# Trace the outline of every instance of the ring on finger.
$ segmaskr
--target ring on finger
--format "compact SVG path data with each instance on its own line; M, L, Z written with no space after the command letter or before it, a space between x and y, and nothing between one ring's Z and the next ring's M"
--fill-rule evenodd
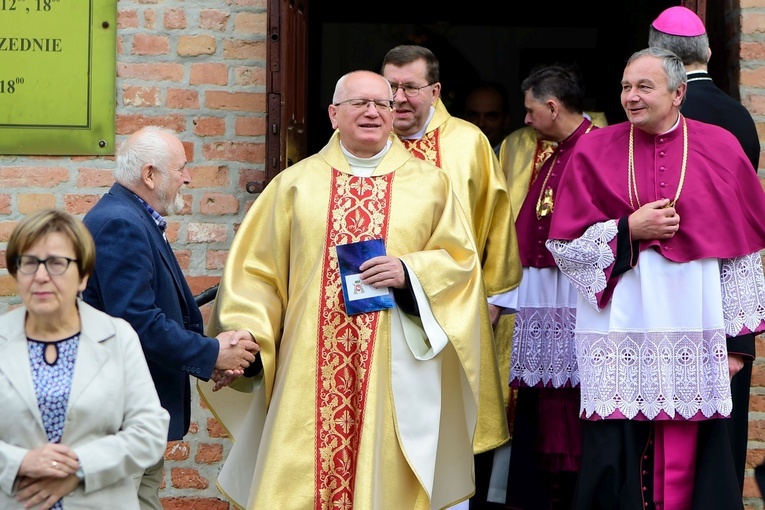
M57 461L53 460L51 463L52 467L54 467L54 468L58 465Z

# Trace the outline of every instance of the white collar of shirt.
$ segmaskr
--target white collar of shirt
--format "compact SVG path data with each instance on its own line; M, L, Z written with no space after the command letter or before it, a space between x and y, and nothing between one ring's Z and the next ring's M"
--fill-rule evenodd
M340 141L340 147L348 162L354 176L361 177L370 177L392 145L392 141L389 139L383 149L374 156L367 158L361 158L351 154L343 145Z
M678 117L675 123L670 129L663 133L660 134L666 134L673 131L674 130L679 126L680 122L681 115L678 115Z

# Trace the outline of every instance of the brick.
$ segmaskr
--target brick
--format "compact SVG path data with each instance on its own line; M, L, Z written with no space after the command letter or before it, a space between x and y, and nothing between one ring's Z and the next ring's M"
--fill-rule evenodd
M56 195L49 193L42 193L38 194L32 193L24 193L18 195L18 209L20 213L27 215L43 208L51 208L56 207Z
M220 277L214 276L190 276L186 278L193 295L197 295L210 288L218 284L220 280Z
M200 443L197 447L197 453L194 459L196 463L205 464L212 464L220 462L223 460L223 445L221 444Z
M179 235L179 230L180 226L179 222L175 221L168 221L167 227L165 233L167 239L169 243L173 244L178 241Z
M96 168L80 168L77 175L76 186L79 188L109 187L114 183L113 170L100 169Z
M765 462L765 449L759 448L753 448L749 447L747 454L746 468L753 468Z
M741 22L741 34L757 34L765 32L765 14L749 11L747 15L742 17Z
M65 182L69 179L69 171L64 167L10 166L2 166L0 169L0 188L4 189L15 188L40 187L41 188L53 188Z
M216 41L212 36L204 35L197 35L195 36L183 36L179 37L177 45L177 54L180 56L187 56L210 55L214 54L216 50Z
M191 468L172 468L170 471L170 475L171 483L174 488L185 489L205 489L209 487L209 481L201 475L197 469Z
M266 48L265 41L261 40L257 41L247 40L225 40L223 43L223 57L226 59L249 60L258 60L265 61L266 57Z
M66 194L64 197L64 209L71 214L78 215L83 215L89 211L97 202L100 199L101 195L82 194Z
M750 399L749 412L765 412L765 395L755 394L751 394Z
M223 160L240 161L238 162L250 163L263 162L265 155L265 147L263 143L245 142L232 142L223 141L219 142L208 143L203 145L203 153L205 158L218 161Z
M138 28L138 11L130 9L132 10L118 10L117 17L117 27L118 31L130 28Z
M199 117L193 119L194 130L194 134L201 137L214 136L224 136L226 133L226 119L215 117Z
M188 441L171 441L168 442L164 456L165 460L174 461L180 461L187 460L190 456L191 449Z
M8 275L0 275L0 296L6 297L18 295L18 288L15 280L12 276Z
M163 510L230 510L230 504L217 498L199 498L177 497L170 498L162 498L161 501Z
M245 87L250 86L259 86L266 87L266 71L263 67L245 66L237 66L234 71L234 80L236 85Z
M754 420L750 419L748 425L748 441L765 441L765 421L761 420Z
M207 430L209 438L225 438L229 437L228 434L218 421L213 418L208 418L207 423Z
M218 85L226 85L228 82L228 65L221 63L199 63L197 64L192 64L190 70L190 76L189 81L190 85L201 85L205 84Z
M143 12L144 22L144 28L151 29L156 29L156 13L154 10L148 9ZM157 3L158 0L137 0L141 3Z
M181 30L187 28L187 23L185 11L180 8L171 8L173 9L168 9L164 12L163 23L164 28L171 30L176 29Z
M239 92L215 91L207 91L205 94L205 106L211 109L215 109L256 112L263 112L266 107L266 95L263 93Z
M757 41L743 41L740 45L740 58L745 61L760 60L765 60L765 43Z
M17 221L2 221L0 224L0 242L7 242L13 229L14 229L17 224Z
M166 93L166 105L168 108L187 109L199 109L199 94L196 90L184 89L168 89Z
M142 33L138 33L133 36L132 55L166 55L169 53L170 47L169 39L165 36L155 35Z
M235 14L234 21L234 32L246 34L263 34L267 33L267 26L268 20L267 13L263 12L258 13L254 12L240 12Z
M753 477L746 477L744 482L743 498L762 498L761 494L757 485Z
M145 107L149 106L153 107L161 105L161 93L159 87L146 87L140 86L122 85L122 100L124 105L128 106Z
M250 7L264 9L266 8L266 0L228 0L228 3L234 6L245 7Z
M121 78L131 78L154 82L155 81L167 81L178 82L182 81L184 74L184 69L183 65L176 63L131 63L117 62L117 75Z
M200 11L199 18L199 27L208 30L225 31L230 17L230 12L212 9L204 9Z
M234 131L236 136L262 136L266 134L266 117L236 117L235 120Z
M116 133L128 135L147 125L156 125L168 128L181 133L185 128L186 120L183 115L169 115L153 117L144 115L133 114L131 115L122 114L117 116L116 125ZM187 149L187 159L188 157L188 147ZM193 160L189 157L189 161Z
M247 182L265 182L266 176L265 171L256 169L247 168L240 170L238 185L240 189L246 189Z
M11 207L12 199L11 195L7 194L0 194L0 214L5 215L11 215L12 211Z
M183 250L173 249L174 253L182 270L186 271L190 268L191 254L191 250Z
M237 197L228 193L205 193L200 203L200 213L207 215L231 215L236 214L239 210L239 201Z
M229 186L229 178L228 167L225 165L209 165L205 166L197 166L190 169L191 181L187 187L191 189L198 188L225 187Z
M228 250L208 250L206 253L206 263L205 267L210 270L223 270L228 254Z

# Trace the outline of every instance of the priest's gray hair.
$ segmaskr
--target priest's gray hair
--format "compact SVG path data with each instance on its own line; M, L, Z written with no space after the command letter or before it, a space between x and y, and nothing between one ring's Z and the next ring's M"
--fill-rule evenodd
M658 58L662 60L662 67L667 77L668 87L669 91L675 91L683 84L687 83L687 75L681 58L671 51L660 47L649 47L634 53L627 61L627 65L644 56L650 56Z

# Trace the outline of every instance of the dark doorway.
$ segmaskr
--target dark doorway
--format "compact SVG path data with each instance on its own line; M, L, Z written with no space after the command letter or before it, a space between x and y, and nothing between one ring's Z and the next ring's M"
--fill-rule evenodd
M514 7L506 1L498 0L457 4L417 2L398 7L390 4L341 0L325 4L313 4L309 18L308 57L308 154L318 151L326 142L331 134L327 113L335 82L342 74L355 69L379 70L385 51L398 44L420 44L433 50L441 64L442 97L453 115L466 90L478 80L494 80L504 83L510 94L513 127L522 126L524 113L519 85L532 66L541 63L576 62L582 71L586 86L588 109L603 111L611 124L625 119L619 100L620 81L625 61L633 52L646 47L649 23L664 9L681 2L664 0L652 2L615 2L611 0L598 0L587 2L542 2L533 17L513 13Z

